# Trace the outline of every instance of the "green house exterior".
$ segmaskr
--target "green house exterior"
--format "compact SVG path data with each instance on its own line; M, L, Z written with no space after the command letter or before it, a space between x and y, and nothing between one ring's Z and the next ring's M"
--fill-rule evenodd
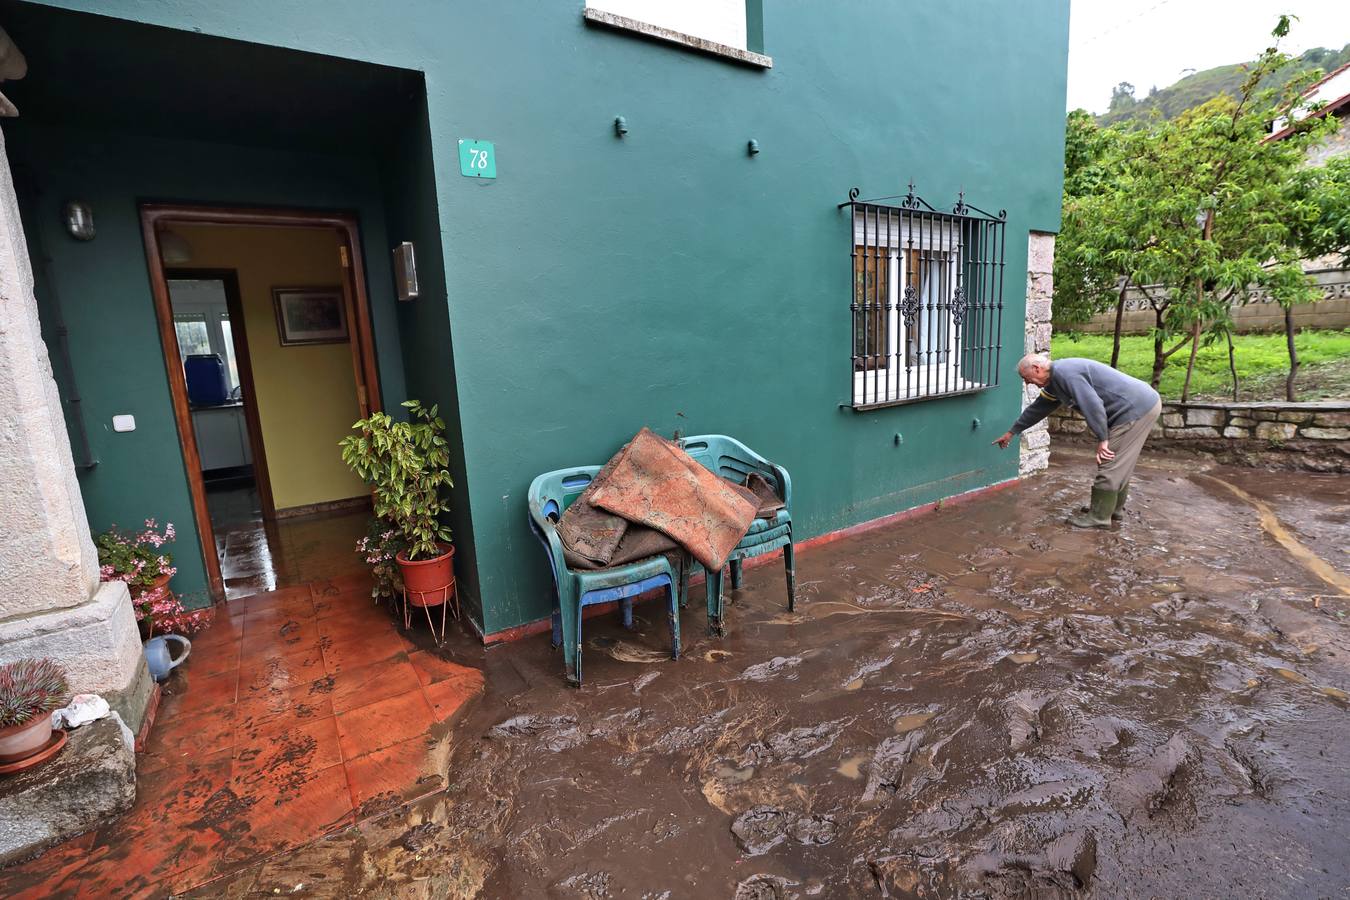
M525 494L534 475L567 465L601 463L643 425L663 434L729 433L791 471L798 542L1018 476L1018 457L989 443L1016 416L1022 393L1014 369L1024 338L1028 234L1059 229L1068 0L972 0L958 4L751 1L743 60L588 21L581 0L478 3L237 0L77 1L0 4L0 21L29 59L27 78L2 86L22 114L3 125L36 271L38 301L72 433L86 432L90 449L75 448L86 512L95 530L152 516L178 524L179 589L205 602L206 586L147 271L138 204L152 201L350 211L358 216L383 406L414 397L441 405L453 445L453 519L460 589L473 625L488 637L548 616L552 588L542 554L527 525ZM837 206L856 185L864 197L903 194L909 181L933 205L948 208L959 198L1007 214L998 388L861 412L850 408L850 214ZM422 288L416 301L397 301L389 250L404 240L416 244ZM96 210L97 239L78 243L64 233L59 204L78 197ZM460 140L492 141L496 178L461 175ZM112 415L135 414L136 432L112 432ZM72 366L58 362L58 307Z

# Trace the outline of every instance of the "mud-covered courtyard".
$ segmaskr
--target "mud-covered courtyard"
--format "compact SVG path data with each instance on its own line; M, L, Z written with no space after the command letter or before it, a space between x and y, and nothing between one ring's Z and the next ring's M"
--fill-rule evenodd
M1350 880L1350 705L1350 526L1350 486L1344 478L1217 468L1192 459L1144 458L1123 525L1108 532L1077 532L1061 524L1062 514L1086 492L1088 458L1061 453L1048 475L934 513L804 552L798 557L799 611L787 613L780 563L750 569L729 610L727 638L706 637L700 588L684 615L685 653L679 662L668 660L668 633L656 605L638 607L637 632L624 632L616 614L587 622L586 686L565 688L561 660L543 635L484 652L460 637L442 652L487 670L487 694L452 736L448 789L198 890L200 896L706 897L1341 896Z

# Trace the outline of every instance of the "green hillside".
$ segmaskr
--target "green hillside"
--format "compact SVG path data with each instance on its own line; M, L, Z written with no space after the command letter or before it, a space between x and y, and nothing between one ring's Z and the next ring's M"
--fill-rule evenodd
M1137 99L1133 96L1134 86L1123 83L1114 90L1109 110L1096 119L1103 125L1146 120L1156 112L1169 119L1222 93L1235 95L1246 73L1241 64L1230 64L1192 73L1165 88L1153 88L1146 97ZM1328 72L1350 61L1350 43L1338 51L1325 48L1313 48L1300 55L1283 74L1287 79L1314 69Z

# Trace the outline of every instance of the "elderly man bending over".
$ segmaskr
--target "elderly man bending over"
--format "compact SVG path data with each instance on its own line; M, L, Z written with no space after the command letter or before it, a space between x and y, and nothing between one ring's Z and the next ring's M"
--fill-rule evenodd
M1108 527L1112 519L1121 517L1128 492L1128 484L1143 446L1161 410L1160 396L1151 386L1104 364L1089 359L1071 358L1053 361L1041 354L1029 354L1018 363L1018 373L1024 382L1041 388L1039 397L1023 411L1010 430L993 442L1004 449L1013 438L1041 421L1062 404L1078 409L1098 441L1096 456L1098 466L1091 493L1091 502L1087 509L1069 517L1068 522L1077 527Z

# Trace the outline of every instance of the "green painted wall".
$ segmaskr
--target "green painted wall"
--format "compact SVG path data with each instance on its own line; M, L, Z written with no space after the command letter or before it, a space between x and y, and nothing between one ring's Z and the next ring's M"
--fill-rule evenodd
M1064 0L899 5L888 0L764 3L762 35L775 68L765 72L582 24L579 3L447 4L425 0L371 6L351 0L276 5L266 0L207 5L186 0L80 0L59 6L419 70L425 77L455 379L449 379L451 341L422 335L406 354L421 383L457 384L482 627L491 632L546 615L549 586L539 551L525 525L524 492L533 474L564 464L600 462L639 427L732 433L793 471L799 536L804 538L1016 475L1016 457L988 445L1019 407L1013 367L1021 345L1027 230L1058 230L1068 3ZM1001 389L861 415L837 408L848 392L849 223L835 206L855 184L868 196L900 192L911 176L929 201L949 205L961 188L980 207L1009 210ZM499 179L479 182L458 175L456 139L495 140ZM618 141L610 124L625 115L631 132ZM751 137L763 148L753 160L743 150Z
M387 257L382 198L375 161L313 154L301 154L53 127L20 118L4 123L10 161L25 201L23 213L31 250L36 252L35 229L49 263L37 266L39 309L47 329L52 286L59 292L93 455L99 465L80 472L80 484L91 527L97 532L113 524L133 526L148 517L173 522L179 531L173 557L180 570L173 585L193 605L207 602L205 574L174 419L138 220L138 201L160 200L356 209L360 214L382 391L386 405L404 398L402 355ZM94 241L79 243L65 235L59 215L63 200L78 197L93 206L98 234ZM113 433L110 419L121 412L136 416L135 432Z
M463 607L476 623L484 621L467 473L463 448L463 425L460 417L453 352L450 340L449 310L436 187L435 160L432 151L425 91L414 97L404 125L406 139L391 142L382 162L388 232L415 244L419 279L419 296L415 301L398 304L408 396L438 405L452 449L450 468L455 486L448 518L456 548L457 589Z

